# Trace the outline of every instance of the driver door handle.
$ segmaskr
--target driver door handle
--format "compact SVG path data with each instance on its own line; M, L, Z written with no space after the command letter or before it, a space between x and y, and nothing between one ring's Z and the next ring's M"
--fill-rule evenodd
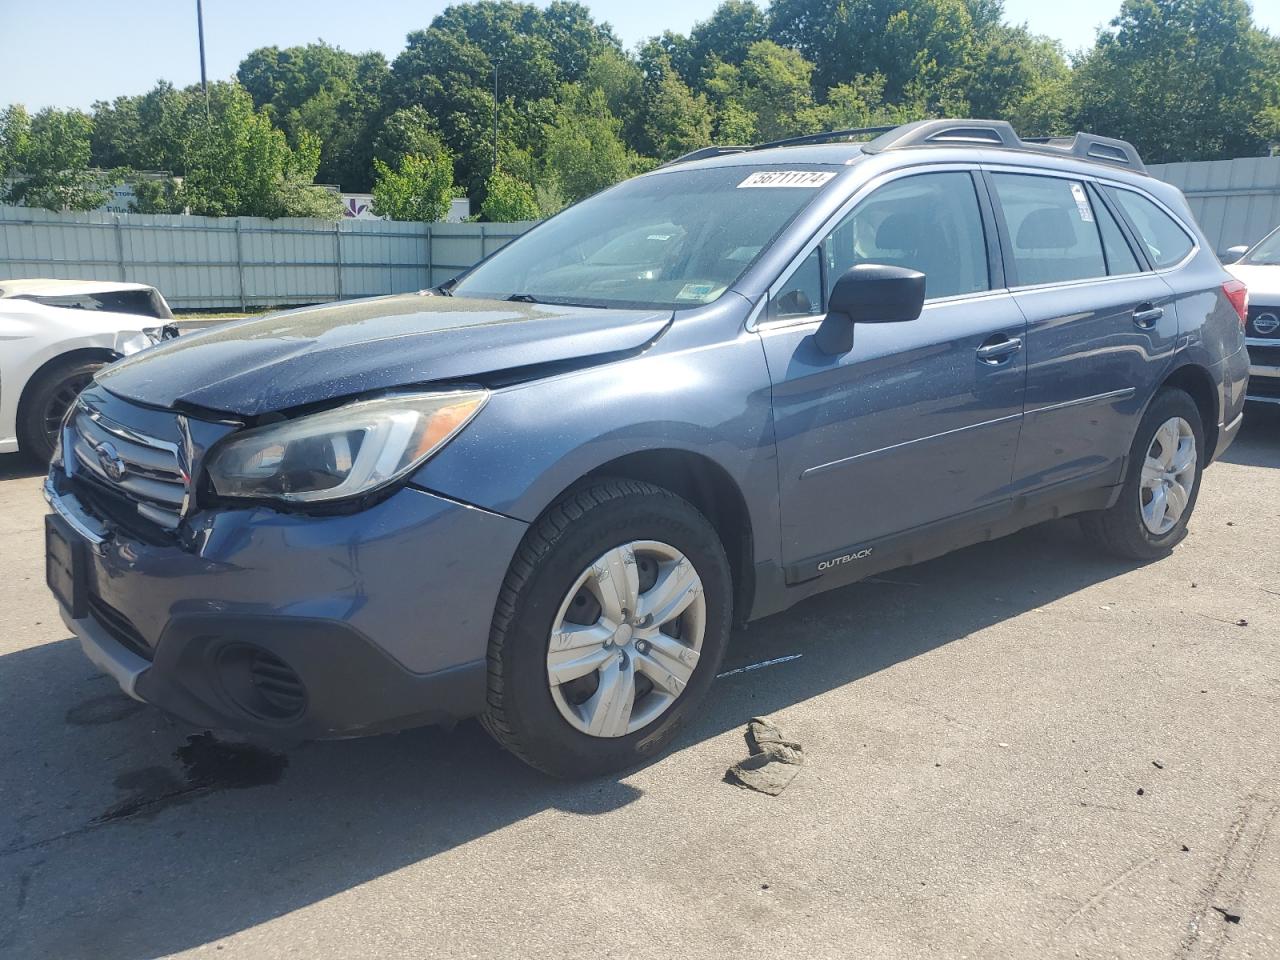
M1154 306L1148 302L1140 305L1133 311L1133 321L1140 329L1151 329L1163 315L1163 308Z
M977 358L986 364L993 365L1002 363L1022 348L1023 342L1020 337L1007 337L1000 335L1000 339L986 342L977 349Z

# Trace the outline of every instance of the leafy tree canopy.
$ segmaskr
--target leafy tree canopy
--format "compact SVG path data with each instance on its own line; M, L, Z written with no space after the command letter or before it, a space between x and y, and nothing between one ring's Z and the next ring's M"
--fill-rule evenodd
M514 222L538 219L541 215L533 186L526 181L498 169L490 178L486 186L486 197L480 212L482 219L494 222Z
M374 160L376 178L373 189L373 209L376 214L395 220L430 222L444 220L456 191L453 185L452 157L443 152L434 156L410 155L402 158L397 167L392 167L381 160Z
M353 54L323 42L253 50L240 64L235 82L213 85L207 112L201 91L160 82L149 92L94 104L91 117L75 111L44 111L31 118L17 104L0 113L0 172L28 202L89 207L124 170L168 171L178 180L146 179L136 189L141 209L281 215L334 210L332 193L312 189L315 180L362 192L381 182L385 208L411 209L415 220L439 209L435 200L415 209L391 198L421 195L424 177L436 199L461 187L487 215L531 196L543 216L634 172L709 143L749 143L830 129L950 115L1009 119L1024 136L1059 134L1081 129L1130 139L1150 161L1258 155L1280 138L1280 41L1254 25L1246 0L1125 0L1116 19L1071 63L1058 43L1007 22L1002 0L725 0L686 35L666 30L625 52L614 33L580 2L553 0L545 7L515 0L454 3L410 35L390 66L380 53Z

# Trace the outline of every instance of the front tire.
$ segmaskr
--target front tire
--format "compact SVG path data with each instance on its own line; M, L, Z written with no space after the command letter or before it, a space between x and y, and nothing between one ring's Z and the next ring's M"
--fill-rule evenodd
M1168 387L1157 394L1142 419L1133 442L1119 499L1111 508L1082 515L1079 522L1086 536L1106 552L1130 560L1152 560L1165 555L1184 538L1198 495L1207 450L1199 407L1186 392Z
M25 454L42 465L47 465L52 457L57 433L64 415L79 394L92 380L95 373L105 365L107 361L70 358L66 360L55 362L43 369L31 380L23 394L19 408L17 424L19 447Z
M488 705L481 721L498 742L532 766L555 776L576 778L602 775L632 767L658 755L699 705L719 668L730 632L732 586L729 565L715 529L692 505L670 492L650 484L627 480L602 480L566 494L535 523L518 550L500 594L491 631L488 659Z

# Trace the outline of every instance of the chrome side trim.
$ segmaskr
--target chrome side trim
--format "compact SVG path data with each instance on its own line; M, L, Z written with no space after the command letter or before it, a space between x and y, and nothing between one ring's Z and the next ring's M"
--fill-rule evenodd
M914 445L957 434L1019 419L1023 415L1019 413L973 424L879 448L807 468L801 474L802 479L830 469L842 466L857 460Z
M54 511L75 531L95 546L104 543L109 535L106 529L86 513L76 497L71 494L61 494L56 491L50 478L46 478L43 490L46 501Z
M1072 407L1109 400L1128 399L1136 393L1136 388L1130 387L1101 394L1078 398L1058 403L1026 410L1026 415L1055 411Z

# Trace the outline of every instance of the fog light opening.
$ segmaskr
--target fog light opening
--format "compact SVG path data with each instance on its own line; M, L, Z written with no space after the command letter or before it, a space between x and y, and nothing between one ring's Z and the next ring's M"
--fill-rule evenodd
M218 671L223 691L238 708L256 718L278 723L294 720L302 715L307 705L306 689L300 677L287 663L269 651L251 644L234 644L223 648L218 657Z

